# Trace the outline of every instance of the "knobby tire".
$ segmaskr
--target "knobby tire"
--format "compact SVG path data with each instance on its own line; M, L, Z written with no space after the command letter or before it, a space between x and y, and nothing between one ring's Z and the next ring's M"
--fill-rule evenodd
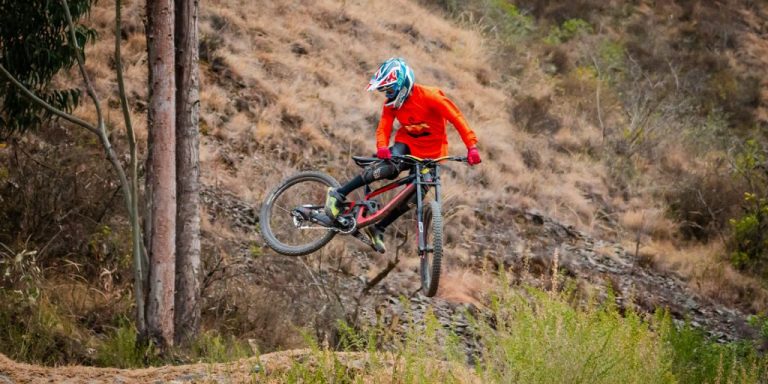
M427 240L427 246L432 245L432 252L424 252L420 258L420 271L422 286L422 290L427 297L432 297L437 293L441 271L441 267L443 252L443 221L440 204L436 201L432 200L428 206L425 206L422 215L425 231L425 240Z
M259 220L260 224L260 230L263 238L269 247L281 254L289 256L301 256L309 254L316 251L324 246L335 236L336 232L330 229L320 238L307 244L295 245L286 244L277 239L270 224L272 215L277 214L285 214L285 212L275 210L274 203L279 197L293 186L303 182L318 182L330 187L338 188L340 185L337 180L325 173L313 171L305 171L292 176L286 179L270 192L261 208ZM308 201L304 203L318 203L323 204L325 200L318 202ZM296 227L295 231L302 231Z

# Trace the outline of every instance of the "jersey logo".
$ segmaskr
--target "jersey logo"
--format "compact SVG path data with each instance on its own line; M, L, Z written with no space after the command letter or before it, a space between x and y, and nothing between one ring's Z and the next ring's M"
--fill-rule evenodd
M430 135L429 131L430 127L425 121L420 123L404 125L402 127L406 132L409 135L413 137L418 137Z

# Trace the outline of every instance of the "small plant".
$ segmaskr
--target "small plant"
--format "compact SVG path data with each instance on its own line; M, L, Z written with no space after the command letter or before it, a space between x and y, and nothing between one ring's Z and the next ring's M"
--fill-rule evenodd
M156 355L152 344L142 347L138 341L136 328L129 321L124 320L118 328L98 347L95 360L98 366L125 368L135 368L144 367L152 363L151 358ZM155 364L160 361L154 361Z
M192 346L192 359L203 361L209 363L217 363L228 362L252 356L250 348L247 344L233 337L226 337L221 335L216 332L206 332L201 334Z
M694 328L687 324L679 328L672 327L670 319L666 317L663 321L666 326L661 329L660 333L666 352L665 356L671 365L671 369L679 383L731 383L735 382L746 383L762 383L767 378L768 370L768 361L757 353L753 345L748 342L738 342L723 344L710 341L702 331Z
M548 35L544 39L545 43L553 45L564 43L578 36L593 33L593 27L586 21L579 18L575 18L573 19L569 19L563 22L562 25L552 27Z
M768 340L768 315L764 314L760 315L753 315L748 318L748 323L757 330L764 339Z
M253 258L257 258L263 255L263 251L261 246L257 243L256 242L252 242L249 248L249 252L251 257Z
M768 198L765 193L768 189L768 175L765 171L766 161L766 150L755 140L747 140L741 150L734 157L733 166L735 171L745 182L750 191L745 192L742 207L743 212L741 216L730 220L732 232L731 245L733 250L731 254L731 261L733 265L742 270L747 269L755 273L768 277Z
M529 35L535 28L535 21L532 17L521 12L519 8L510 2L505 0L483 0L481 1L470 2L462 6L470 9L473 13L477 13L479 17L485 19L491 27L490 31L494 34L496 39L503 45L512 46L517 42Z
M625 71L625 57L626 59L625 47L622 42L613 40L606 39L599 44L598 51L598 56L601 63L601 72L603 72L603 78L610 82L620 80L619 75Z
M474 27L478 27L491 37L492 42L500 46L499 52L511 52L519 48L519 43L525 40L536 28L536 21L533 16L527 14L510 1L506 0L470 0L466 1L450 0L433 0L428 2L436 4L452 15L461 23Z

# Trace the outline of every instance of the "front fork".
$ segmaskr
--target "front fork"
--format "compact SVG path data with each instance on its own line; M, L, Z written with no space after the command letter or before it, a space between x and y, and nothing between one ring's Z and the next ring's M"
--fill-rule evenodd
M424 208L423 206L425 194L428 193L430 186L434 186L435 192L435 200L439 205L441 197L439 178L439 166L436 164L431 172L429 168L425 168L419 164L416 165L417 175L415 182L417 186L416 190L417 198L417 227L418 237L419 255L423 256L432 251L432 247L427 244L426 240L425 225L423 217Z

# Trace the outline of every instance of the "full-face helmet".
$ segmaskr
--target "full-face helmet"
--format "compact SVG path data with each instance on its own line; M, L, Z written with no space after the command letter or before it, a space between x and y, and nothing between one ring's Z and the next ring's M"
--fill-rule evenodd
M385 93L387 100L385 105L396 108L400 108L410 94L414 83L414 74L412 70L402 58L390 58L384 62L370 80L367 90L369 91L376 90Z

